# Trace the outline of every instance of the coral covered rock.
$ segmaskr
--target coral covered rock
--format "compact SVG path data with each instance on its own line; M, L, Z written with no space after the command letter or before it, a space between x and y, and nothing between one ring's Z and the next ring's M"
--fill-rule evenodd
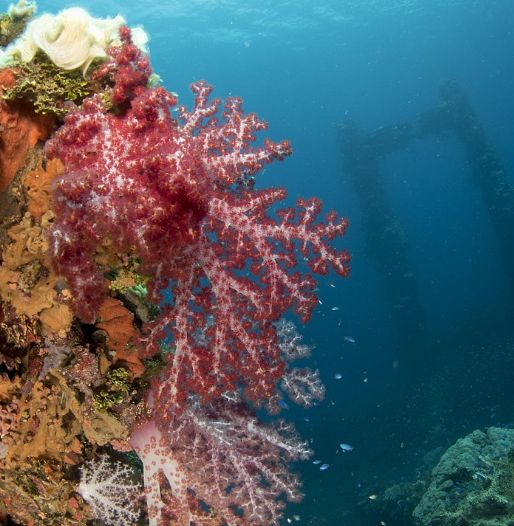
M82 73L78 70L64 70L58 67L42 54L38 54L37 58L29 62L24 62L18 65L13 69L16 79L12 87L6 88L3 97L7 100L22 99L33 104L36 113L49 114L54 114L59 117L64 117L67 113L69 107L79 103L93 91L94 87L92 83L83 77Z
M0 98L0 193L6 188L19 170L23 167L28 150L33 147L40 141L44 141L49 138L53 128L54 117L49 115L37 114L31 104L21 100L9 101ZM0 72L0 96L4 91L2 87L12 87L17 79L10 69L5 69Z
M464 438L459 440L448 449L432 472L431 482L413 513L416 526L496 526L514 524L514 488L512 482L514 475L514 430L491 427L482 431L476 430Z

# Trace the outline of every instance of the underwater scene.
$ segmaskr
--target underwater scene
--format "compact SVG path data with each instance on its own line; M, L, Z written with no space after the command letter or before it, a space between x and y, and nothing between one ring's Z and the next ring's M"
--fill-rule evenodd
M147 2L21 0L0 6L0 525L7 526L504 526L514 526L514 4L513 0L186 0Z

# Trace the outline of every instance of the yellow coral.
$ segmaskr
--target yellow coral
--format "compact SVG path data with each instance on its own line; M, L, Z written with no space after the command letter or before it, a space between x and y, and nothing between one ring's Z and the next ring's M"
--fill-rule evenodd
M41 456L60 459L69 451L74 440L81 432L81 425L75 418L71 419L70 415L78 413L79 403L74 393L60 384L61 377L51 376L52 385L46 384L39 380L35 382L30 395L22 394L17 401L18 409L18 420L12 432L18 436L11 442L6 459L7 463L18 466L30 457L36 458Z
M29 295L18 289L13 290L9 300L15 309L17 313L31 317L39 314L42 310L51 308L57 295L55 290L56 278L40 279L34 286Z
M29 201L28 210L36 220L40 220L45 212L49 210L51 198L51 185L54 179L62 173L63 169L62 163L57 159L46 162L46 167L43 167L43 160L41 154L38 160L38 164L36 168L28 172L22 176L21 181Z
M44 260L44 254L48 247L46 233L41 226L35 224L31 215L28 211L20 222L9 229L8 234L13 242L2 250L4 262L0 268L0 294L3 299L11 303L16 310L18 315L24 315L31 317L52 306L56 295L55 287L57 280L56 276L40 277L41 264L33 264Z
M44 167L42 156L40 154L36 168L23 175L21 179L27 198L28 210L19 223L11 227L7 233L12 242L3 247L2 256L4 261L0 267L0 297L13 306L18 316L39 319L43 336L55 334L63 338L73 319L73 314L64 302L65 293L59 299L57 289L59 282L58 278L52 271L45 258L49 247L48 232L52 225L54 217L53 211L49 208L51 199L51 183L62 171L62 164L58 161L48 161Z
M44 242L42 228L36 225L31 214L27 212L20 222L9 229L8 234L13 242L3 250L3 258L5 262L10 269L15 269L36 259L42 259L44 256L44 252L48 245Z
M60 303L54 303L50 308L44 309L41 312L39 316L43 325L42 330L43 335L45 336L51 333L56 333L59 337L64 337L66 333L65 329L70 325L73 320L73 314L71 310L67 305Z
M0 268L0 297L13 306L18 316L25 316L31 318L39 315L42 327L41 331L44 336L54 332L60 336L65 336L65 332L72 322L73 317L70 309L57 299L57 288L59 281L56 275L50 270L49 265L45 266L45 254L48 249L48 229L51 225L54 215L51 210L47 210L41 217L41 222L36 222L30 212L26 213L20 222L9 229L8 234L12 241L9 245L3 247L3 262ZM36 192L39 197L41 192ZM31 202L29 198L29 207Z

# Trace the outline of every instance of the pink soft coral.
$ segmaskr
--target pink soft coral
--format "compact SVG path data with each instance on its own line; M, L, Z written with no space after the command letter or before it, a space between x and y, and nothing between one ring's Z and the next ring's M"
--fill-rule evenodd
M292 426L279 419L273 427L263 425L244 403L219 400L212 404L192 404L179 415L173 415L163 432L151 421L137 429L131 436L131 443L143 461L150 525L168 524L164 518L177 525L202 524L205 516L206 505L229 524L241 526L277 524L284 504L280 497L284 495L290 501L298 501L301 497L298 477L288 471L288 462L308 458L312 452L299 440Z

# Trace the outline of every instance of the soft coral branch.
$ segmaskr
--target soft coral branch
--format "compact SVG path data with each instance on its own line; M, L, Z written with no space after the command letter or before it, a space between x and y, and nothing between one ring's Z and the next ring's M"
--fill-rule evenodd
M278 524L281 510L284 506L283 496L290 501L298 501L300 497L298 478L289 472L288 464L295 460L308 458L311 453L305 443L301 442L291 426L280 420L272 427L262 425L245 404L219 400L212 404L200 405L192 400L180 415L170 414L166 426L156 426L154 422L148 422L132 433L131 442L143 460L150 521L151 526L161 524L164 516L174 518L178 524L200 524L205 518L206 504L216 510L216 514L228 524L241 526ZM166 484L170 490L164 499L160 497Z
M141 495L141 487L130 479L135 477L128 466L118 462L111 462L107 456L102 456L99 460L86 463L82 466L80 483L77 491L90 506L92 515L95 519L103 521L110 526L125 526L136 523L141 515L139 502Z
M315 281L311 276L290 270L298 264L294 251L299 244L300 254L307 254L309 249L318 253L319 262L312 265L320 272L325 272L327 263L332 263L345 276L348 270L346 253L337 253L321 238L343 234L346 227L346 220L335 221L323 226L315 223L315 204L306 210L295 223L292 212L285 212L278 224L266 214L268 208L285 195L280 189L253 193L244 200L237 200L230 196L211 199L208 216L203 224L203 234L193 248L196 264L189 269L189 278L178 283L173 289L175 301L171 310L160 319L157 325L161 330L165 327L171 328L175 347L175 354L168 374L159 387L166 396L158 396L168 408L192 390L207 399L217 396L224 390L235 389L239 382L244 384L246 396L258 404L272 395L277 381L284 372L284 364L277 342L275 323L288 309L293 309L304 322L308 320L316 302ZM246 269L253 275L252 279L242 275L241 269ZM194 336L197 330L203 331L201 340ZM209 314L209 323L204 315Z
M255 132L267 130L268 126L266 122L260 120L255 113L244 114L242 100L238 97L230 97L226 99L221 116L223 121L219 120L216 116L219 112L222 104L220 99L214 99L209 102L212 86L207 85L205 81L200 81L191 85L191 89L195 95L195 104L192 111L188 112L185 107L180 107L179 117L183 122L182 128L185 133L196 136L202 147L207 165L213 170L219 180L229 183L235 183L243 172L255 174L267 164L275 160L282 160L292 153L289 141L274 143L267 138L264 142L264 146L255 148L250 146L256 139Z

